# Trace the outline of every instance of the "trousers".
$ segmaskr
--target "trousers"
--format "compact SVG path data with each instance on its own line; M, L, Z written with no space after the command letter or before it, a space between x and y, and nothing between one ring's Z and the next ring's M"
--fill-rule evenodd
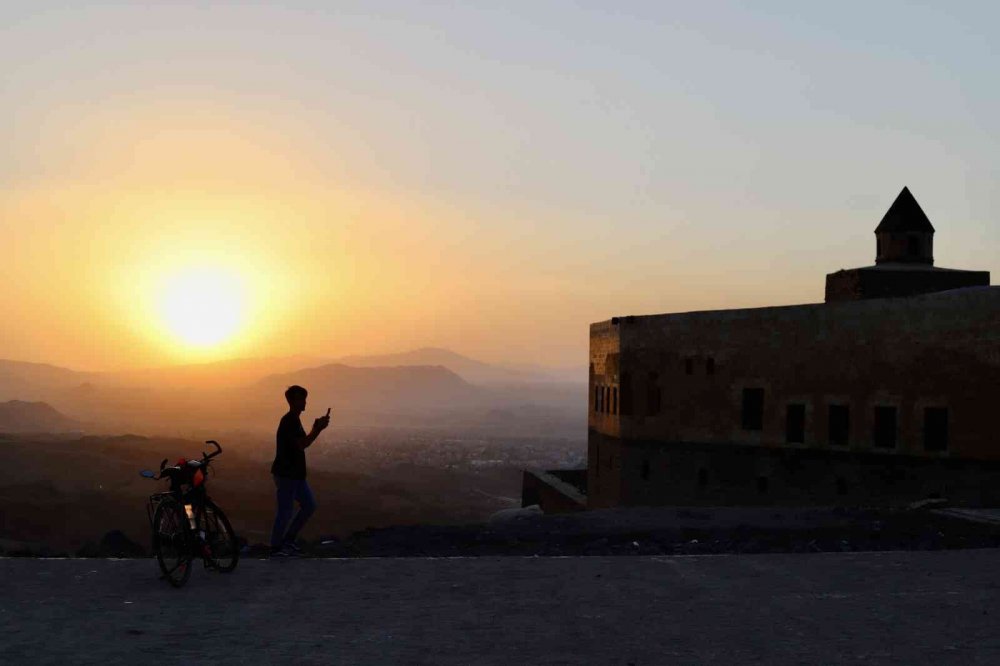
M271 535L271 547L276 548L287 542L293 542L306 522L316 510L315 498L306 480L292 479L274 475L274 481L276 488L276 514ZM292 520L295 502L299 503L299 509Z

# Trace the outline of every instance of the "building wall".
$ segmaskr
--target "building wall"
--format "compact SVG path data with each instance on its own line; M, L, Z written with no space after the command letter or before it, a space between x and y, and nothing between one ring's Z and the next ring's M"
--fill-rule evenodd
M602 460L602 476L619 475L619 484L606 484L588 495L588 507L671 505L775 505L870 506L903 505L923 498L947 498L950 504L972 506L1000 506L1000 461L987 462L958 459L939 459L872 452L793 448L789 449L713 443L670 443L650 441L623 441L591 431L590 445L619 451L618 464L613 470Z
M538 505L544 513L566 513L587 510L586 496L573 484L560 477L565 475L565 470L540 471L532 470L524 470L522 477L522 507ZM575 475L576 469L569 472Z
M691 444L685 456L659 454L655 461L682 469L691 452L731 445L751 447L750 460L765 459L768 452L781 451L813 452L857 467L862 454L943 462L950 459L1000 460L995 398L1000 381L1000 288L985 287L902 299L885 299L811 305L619 318L591 326L588 490L594 506L636 501L642 469L635 452L653 446ZM948 410L947 449L928 452L923 443L924 409L930 407ZM896 408L895 445L888 449L874 446L875 407ZM828 407L845 404L850 412L848 440L845 446L832 445L828 436ZM744 388L764 389L761 429L745 430L742 418ZM803 405L805 416L802 443L787 443L787 405ZM617 410L595 410L596 390L604 385L618 388ZM849 488L872 478L859 471L847 481ZM720 471L714 468L708 472L714 479Z
M933 233L919 232L885 232L876 234L877 240L877 246L876 263L897 262L927 264L933 264Z
M588 418L588 429L599 431L617 438L619 421L611 406L612 398L620 388L620 327L616 319L590 325L590 344ZM611 497L617 497L620 490L620 477L608 473L602 474L596 461L605 460L613 470L618 448L613 442L602 446L591 441L588 445L588 475L587 480L588 498L595 493L603 493Z

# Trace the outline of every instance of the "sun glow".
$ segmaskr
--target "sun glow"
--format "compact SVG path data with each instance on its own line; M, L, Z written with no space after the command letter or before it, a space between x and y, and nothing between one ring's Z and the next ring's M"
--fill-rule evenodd
M234 336L243 326L246 314L246 287L239 275L221 269L207 267L187 269L168 278L164 283L160 301L160 312L164 324L177 340L194 347L204 348L220 344Z

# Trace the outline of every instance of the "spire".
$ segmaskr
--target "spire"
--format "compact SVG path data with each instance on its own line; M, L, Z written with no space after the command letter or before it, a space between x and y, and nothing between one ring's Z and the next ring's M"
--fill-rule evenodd
M934 229L926 215L907 187L904 187L888 210L875 230L876 234L890 232L915 232L934 233Z

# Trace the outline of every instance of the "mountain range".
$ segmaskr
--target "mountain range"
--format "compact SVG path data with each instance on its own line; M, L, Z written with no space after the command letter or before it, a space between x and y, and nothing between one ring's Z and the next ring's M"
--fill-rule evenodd
M565 368L553 368L526 365L510 366L490 364L464 356L447 349L428 347L400 353L362 356L358 355L346 356L335 359L331 362L356 367L429 366L442 366L450 370L472 384L507 384L533 382L573 381L586 381L585 369Z
M71 419L77 419L89 431L175 432L219 428L270 428L283 407L282 393L289 384L302 384L310 390L310 412L334 406L338 424L381 425L469 425L530 430L550 427L553 423L570 428L583 421L579 413L586 403L585 382L559 382L560 372L494 366L443 349L427 348L399 354L342 357L333 362L302 356L262 359L239 359L220 362L117 372L81 372L45 364L0 360L0 400L44 401Z
M353 409L398 411L402 406L407 411L426 409L453 409L481 404L484 392L444 366L407 365L384 367L356 367L338 363L334 363L287 373L271 375L260 380L256 385L271 395L280 394L289 384L305 385L314 397L339 405L351 405Z

